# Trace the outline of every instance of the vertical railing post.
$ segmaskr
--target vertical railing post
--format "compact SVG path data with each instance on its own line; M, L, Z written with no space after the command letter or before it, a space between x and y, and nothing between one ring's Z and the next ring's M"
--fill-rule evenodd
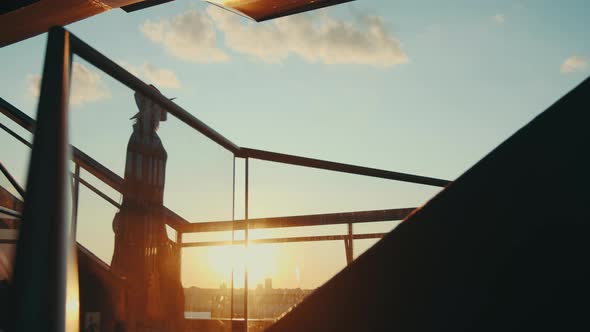
M49 31L37 116L37 122L28 173L23 219L16 251L13 294L14 298L14 320L11 325L12 331L46 331L57 332L78 330L78 283L74 241L68 207L69 174L68 169L69 152L68 135L68 101L71 60L68 31L56 26Z
M352 263L353 259L353 247L354 249L353 242L353 225L354 224L350 223L348 225L348 243L347 264L349 265Z
M182 269L182 254L183 232L179 230L176 230L176 253L178 260L178 262L179 280Z
M233 159L232 176L232 250L234 249L235 233L235 195L236 171L235 173L236 165L236 158L234 155ZM230 323L232 327L232 332L233 330L234 308L234 275L236 262L235 257L232 257L231 281L230 298Z
M350 264L349 249L349 242L348 238L345 238L344 240L345 252L345 256L347 264L348 265Z
M248 331L248 264L249 254L248 250L249 232L249 227L248 223L249 217L249 158L245 158L245 216L244 220L245 224L244 226L245 248L245 260L244 291L244 322L245 326L243 330Z
M80 166L76 162L75 166L75 170L73 182L72 195L72 235L75 239L77 229L78 215L79 197L80 181Z

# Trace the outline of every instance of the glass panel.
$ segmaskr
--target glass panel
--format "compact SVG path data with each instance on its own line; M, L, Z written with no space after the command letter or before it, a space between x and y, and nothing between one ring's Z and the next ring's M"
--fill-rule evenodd
M352 241L352 247L348 247L349 226L345 220L354 220L359 214L344 214L350 212L413 208L421 206L442 188L440 188L356 175L250 159L249 211L254 225L261 218L270 218L298 216L298 219L288 218L274 224L283 228L251 229L250 250L255 258L248 260L251 295L249 302L249 312L252 319L273 320L304 299L307 295L330 279L347 265L348 257L353 260L376 243L382 236L395 228L401 221L385 221L353 223L352 234L363 238ZM283 227L295 221L299 225L318 220L314 215L339 213L340 224L302 227ZM378 212L371 218L380 219ZM334 220L334 216L321 220ZM273 239L279 243L269 243Z
M84 181L101 192L103 194L111 200L119 204L122 202L122 196L120 192L112 187L89 172L82 167L80 167L80 173ZM70 167L72 174L75 172L75 164L76 163L72 162ZM80 185L83 186L83 184Z
M43 34L15 43L1 47L0 61L3 65L0 68L0 89L1 93L0 97L31 117L36 119L37 106L42 69L44 62L47 39L47 34Z
M12 136L0 127L0 146L2 146L2 150L0 152L0 161L21 187L24 188L26 184L26 179L31 150L24 144ZM21 137L30 142L32 142L32 134L27 131L2 114L0 114L0 122ZM18 198L21 198L18 193L3 175L0 175L0 185Z
M113 219L118 209L100 197L83 185L80 185L79 194L76 241L105 263L110 266L114 248L113 225Z
M193 315L203 315L206 311L211 318L229 319L230 315L231 304L229 300L231 294L232 268L234 268L234 277L240 274L235 270L237 267L237 254L239 250L238 246L216 246L210 247L187 248L183 249L182 280L183 285L186 289L187 296L185 300L187 312L202 313ZM218 297L222 303L214 303L213 297ZM240 277L234 280L234 285L238 286ZM243 288L243 281L241 285Z
M268 217L302 215L387 209L419 207L435 194L441 190L441 188L356 175L282 164L257 160L250 160L250 212L251 218L264 218Z
M189 222L228 221L245 218L247 209L250 219L419 207L441 188L432 187L255 160L249 160L249 190L246 196L245 162L239 158L234 164L233 155L173 116L141 94L135 93L77 57L73 63L71 99L72 143L114 173L110 180L114 189L104 182L104 176L95 177L83 172L88 181L117 205L123 204L115 228L120 235L120 221L139 216L146 229L127 234L143 234L151 240L151 225L164 218L170 227L163 227L159 233L166 239L166 246L177 252L176 231L170 228ZM226 245L232 238L231 231L182 234L184 249L179 251L180 268L175 279L181 281L186 295L184 303L185 314L196 328L210 330L211 321L217 319L230 325L229 319L233 317L239 325L247 307L251 331L264 327L329 279L347 265L348 224L291 228L253 229L249 231L250 246ZM112 220L119 209L112 206L90 216L81 210L92 210L80 191L79 239L86 242L99 257L112 257L115 240L112 230L91 231L95 227L112 227ZM395 228L395 221L372 224L355 225L354 233L376 236ZM158 259L160 246L147 246L144 257ZM137 290L150 294L150 283L136 283ZM149 271L128 275L132 279L150 277ZM245 238L245 232L238 231L232 235L238 243ZM353 258L365 249L361 243L353 252ZM183 105L187 110L198 110L198 105ZM165 95L178 96L177 91L162 91ZM353 241L371 244L378 239ZM133 274L131 268L122 265L121 269ZM173 286L169 278L160 285ZM106 207L108 202L96 196ZM99 225L96 219L108 220ZM180 217L175 219L167 209ZM274 238L281 243L268 243ZM139 261L130 263L143 266ZM247 197L250 204L245 208Z
M144 326L153 329L176 330L171 324L179 323L186 315L194 328L207 328L214 318L226 320L230 318L231 268L227 269L228 247L193 247L182 249L182 243L177 243L178 229L188 222L232 221L233 205L233 154L229 152L168 112L148 97L133 91L78 57L74 57L70 98L71 130L72 144L91 158L82 164L83 178L107 197L103 199L85 189L80 191L80 204L78 218L78 238L91 252L112 266L110 272L117 277L125 277L132 283L128 295L131 302L126 310L137 311L135 317L125 317L127 326ZM183 242L231 240L231 230L212 234L182 234ZM91 174L88 163L107 168L111 175ZM176 90L168 90L152 87L167 96L179 96ZM188 105L197 111L199 105ZM117 208L106 200L113 201ZM204 303L215 304L203 307Z

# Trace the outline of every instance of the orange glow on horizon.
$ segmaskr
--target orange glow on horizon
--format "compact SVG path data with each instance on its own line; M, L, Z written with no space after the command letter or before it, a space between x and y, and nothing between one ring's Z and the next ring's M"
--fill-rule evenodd
M234 288L244 288L244 283L243 277L245 261L248 272L248 288L256 288L258 284L263 284L266 278L272 278L276 276L278 271L277 256L276 252L262 246L251 245L247 248L241 246L229 246L211 247L207 249L207 262L212 276L218 280L220 284L224 283L229 287L231 286L228 277L231 276L232 268L234 273Z

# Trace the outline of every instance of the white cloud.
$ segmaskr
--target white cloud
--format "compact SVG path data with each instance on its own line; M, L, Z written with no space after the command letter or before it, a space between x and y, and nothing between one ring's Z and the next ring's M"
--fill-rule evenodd
M73 62L72 67L72 73L70 95L70 103L73 105L79 105L85 103L97 101L110 98L110 93L104 84L99 73L78 62ZM41 75L27 75L28 92L33 96L38 97L40 92Z
M41 76L39 75L34 75L30 74L26 76L27 87L27 91L29 95L34 97L38 97L40 92L40 86Z
M239 16L210 5L203 13L192 10L169 19L163 19L157 22L147 21L140 27L143 33L152 41L164 47L167 52L181 59L196 62L219 62L228 60L228 55L218 47L217 33L223 34L225 46L235 52L268 62L280 62L292 55L297 55L310 62L317 62L329 64L359 64L389 67L407 62L407 55L402 51L400 43L391 33L382 19L375 16L364 16L350 22L323 14L317 15L298 15L287 17L264 23L247 23Z
M491 18L494 22L498 24L502 24L505 23L505 16L502 14L497 14L491 17Z
M163 19L156 22L149 20L140 26L140 29L146 37L156 44L160 44L170 54L184 60L194 62L223 62L228 60L228 57L217 45L216 31L213 23L208 15L199 12L195 10L191 10L170 19Z
M564 60L560 67L560 72L564 74L576 72L581 72L585 71L588 67L588 59L582 56L572 56Z
M305 15L297 15L283 18L264 24L248 23L244 24L238 16L214 7L208 7L207 12L219 30L224 33L226 46L239 53L252 56L268 62L279 62L285 59L291 54L298 55L310 62L319 62L329 64L363 64L388 67L407 62L407 56L401 49L399 41L393 37L380 17L370 16L365 16L353 22L349 22L324 15L317 16Z
M120 61L120 65L136 76L146 80L148 84L151 83L158 87L169 88L180 88L181 84L176 75L172 70L161 68L156 67L149 63L144 63L143 65L139 66L132 65L126 62Z

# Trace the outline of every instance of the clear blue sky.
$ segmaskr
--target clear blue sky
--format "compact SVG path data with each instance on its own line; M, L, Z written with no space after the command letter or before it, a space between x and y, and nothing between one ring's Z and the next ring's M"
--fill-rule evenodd
M130 14L117 9L68 26L74 34L148 81L156 82L168 97L178 97L176 102L238 145L454 180L491 150L588 76L590 56L590 7L586 1L500 1L488 2L460 1L360 1L285 20L256 24L214 10L202 2L178 1ZM252 168L252 217L359 210L420 205L435 193L435 189L255 162ZM169 153L166 204L192 221L219 220L231 218L231 156L173 120L162 124L160 134ZM125 147L130 131L130 117L136 112L131 92L82 61L80 76L73 79L91 85L76 92L76 104L72 105L72 142L122 175ZM0 49L1 96L34 117L36 102L31 86L41 72L46 36L43 35ZM106 261L110 255L108 238L113 210L88 203L88 219L107 219L101 226L89 226L84 236ZM22 180L27 157L26 151L1 132L2 161ZM300 270L302 287L315 287L345 263L342 243L323 246L325 255L337 257L324 274L304 280L305 273ZM293 286L293 280L276 276L279 285ZM187 278L184 284L204 284L203 280ZM311 245L304 249L312 262L314 250Z

